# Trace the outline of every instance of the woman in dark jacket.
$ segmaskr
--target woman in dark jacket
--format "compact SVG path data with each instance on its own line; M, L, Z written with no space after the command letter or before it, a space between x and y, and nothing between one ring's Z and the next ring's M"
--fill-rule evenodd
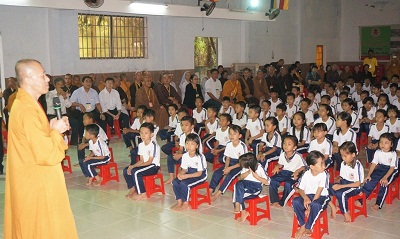
M197 75L193 74L192 74L190 78L190 84L187 85L186 88L183 104L185 104L188 108L192 109L196 109L195 102L196 97L200 97L203 98L201 87L199 83L199 79Z

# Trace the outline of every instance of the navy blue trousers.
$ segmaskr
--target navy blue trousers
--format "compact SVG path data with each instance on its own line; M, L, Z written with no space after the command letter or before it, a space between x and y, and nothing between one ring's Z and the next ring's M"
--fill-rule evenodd
M107 164L111 157L105 156L104 159L92 159L85 162L83 162L83 160L79 162L81 169L85 177L90 177L92 178L98 175L95 169L96 166Z
M308 152L309 144L304 144L304 145L297 148L296 150L299 154L303 154Z
M195 128L194 126L195 133L196 131L199 136L201 133L201 131L205 129L205 127L204 123L196 123Z
M123 173L128 189L130 189L134 186L138 194L141 194L146 192L144 184L143 176L154 175L158 173L159 167L154 164L151 164L146 166L138 167L131 169L131 175L128 175L128 167L124 168Z
M328 205L330 198L329 196L321 196L316 200L313 201L315 194L307 194L308 198L312 201L309 205L310 209L310 214L309 214L307 222L305 222L305 212L306 208L304 206L304 201L303 197L299 196L294 198L292 202L292 205L296 216L298 221L299 226L303 226L305 223L305 228L311 231L313 227L321 212L322 214L323 210L325 210Z
M262 141L260 140L253 140L251 144L250 143L250 147L253 151L253 154L256 154L258 151L258 144Z
M189 200L190 190L191 188L196 186L206 181L207 177L207 170L204 170L201 176L199 177L189 178L182 180L177 179L179 178L175 178L172 182L172 184L175 195L176 200L182 200L182 202L185 202ZM198 171L197 170L197 169L188 168L187 174L192 174Z
M161 140L167 140L167 142L173 141L173 137L174 135L175 129L172 130L168 132L168 129L163 129L159 131L158 135L160 136Z
M366 151L366 154L367 160L370 164L372 162L374 154L376 151L376 149L370 149L367 147L365 147ZM371 143L375 144L379 142L379 140L372 140Z
M245 200L257 197L261 192L262 190L262 185L260 182L256 182L247 180L239 180L234 186L233 201L234 205L237 201L241 206L240 210L244 210L245 208Z
M214 144L216 141L215 136L212 137L205 141L203 140L211 134L207 134L207 135L203 137L202 141L204 144L206 148L208 148L210 151L213 147L214 149Z
M361 191L361 189L359 188L352 187L348 187L337 190L333 190L332 188L332 184L331 183L328 192L329 190L329 195L334 196L336 197L338 202L341 213L344 214L348 212L348 200L350 197L358 195ZM346 179L341 179L339 183L339 184L343 185L353 183L353 182L345 180Z
M366 182L362 188L362 192L366 194L366 198L368 198L379 182L386 174L389 171L390 167L386 165L378 164L375 168L371 175L371 180ZM388 187L383 186L380 186L378 194L376 201L376 205L378 205L380 209L382 207L387 195ZM389 176L388 180L389 184L388 186L398 177L398 169L397 169Z
M367 136L368 135L370 130L370 125L372 124L368 123L361 123L360 126L359 130L357 134L358 139L360 137L362 132L366 132Z
M138 147L136 147L131 150L130 151L130 155L131 161L130 165L134 165L137 161L136 159L138 155Z
M260 164L262 165L266 172L267 172L268 168L269 161L270 162L279 160L279 157L281 152L281 148L277 148L277 150L273 153L269 155L265 156L264 160L262 163L260 160ZM272 147L268 147L262 152L266 152L272 149Z
M167 163L168 173L174 173L175 169L175 165L177 164L181 164L181 157L179 160L175 160L173 157L173 154L169 154L167 157Z
M293 179L292 180L293 171L283 170L271 177L269 188L270 202L273 203L279 202L280 205L284 207L286 200L290 194L293 189L292 186L298 181ZM284 188L283 195L281 199L279 199L278 189L280 185L281 182L284 182Z
M173 154L172 153L172 149L176 146L175 143L177 142L173 141L169 141L171 142L168 142L161 147L161 151L165 153L167 155Z
M123 140L127 148L132 147L137 147L138 145L141 141L140 135L138 133L128 132L127 134L123 134ZM132 142L133 140L133 144L132 146Z
M213 154L209 151L205 153L204 152L205 159L206 157L207 162L213 163L215 155ZM224 150L220 152L218 156L218 161L223 164L224 164L223 157L224 159L224 151L226 150ZM220 145L216 148L219 149L224 148L225 146Z
M239 175L241 171L241 167L240 167L233 169L224 177L223 171L225 167L225 166L226 165L222 166L216 170L214 172L211 179L210 184L210 188L213 189L213 193L222 179L224 180L219 188L219 190L223 193L225 193L231 182ZM234 166L232 165L238 164L239 160L237 159L231 159L230 162L229 166Z

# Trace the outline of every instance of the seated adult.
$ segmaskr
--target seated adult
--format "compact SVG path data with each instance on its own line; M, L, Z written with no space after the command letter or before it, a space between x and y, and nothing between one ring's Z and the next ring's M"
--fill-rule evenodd
M55 89L50 91L46 94L47 112L46 111L49 120L50 120L57 117L55 110L53 106L53 98L58 97L60 101L61 105L61 114L64 116L68 115L67 114L67 108L69 108L72 104L69 99L69 97L65 91L63 90L64 86L64 79L60 78L54 79L54 83Z
M100 92L99 97L100 102L103 113L105 115L105 119L106 123L110 126L112 134L114 130L114 120L119 120L121 128L125 128L129 127L129 117L126 115L121 113L122 106L120 96L117 90L113 89L114 83L114 78L107 78L105 81L105 88Z
M131 98L130 93L130 89L129 91L131 84L128 79L127 75L125 73L121 73L123 74L120 74L120 79L121 83L120 86L124 91L128 97L129 100Z
M182 97L186 96L185 95L186 86L189 84L190 84L190 78L191 74L190 71L185 71L181 79L181 81L179 85L179 89L180 87Z
M243 69L243 77L240 77L239 75L239 81L241 85L242 90L242 94L245 98L246 100L254 97L254 87L253 78L251 72L252 71L248 68L244 68L246 69Z
M168 105L175 104L179 107L182 101L182 99L175 89L175 88L170 85L171 80L170 74L165 73L161 75L161 78L159 82L154 86L154 90L160 104L164 106L166 110Z
M152 83L152 79L150 74L145 74L143 80L142 87L140 88L136 91L135 100L135 108L136 108L140 105L144 105L148 108L154 110L156 114L156 118L155 120L157 124L158 127L162 129L166 126L168 125L168 115L165 109L159 102L157 96L156 96L154 91L151 87Z
M83 86L79 88L73 92L70 98L73 107L76 107L76 114L73 115L76 117L78 137L83 135L84 126L83 125L83 114L86 112L93 112L96 122L103 128L104 132L106 129L104 119L105 121L105 117L100 103L99 96L96 90L92 89L92 85L93 81L90 76L84 76L82 79ZM71 141L72 145L79 143Z
M317 71L318 71L318 67L316 65L312 65L311 70L312 71L308 73L306 77L306 81L308 85L309 89L309 91L316 91L320 92L321 91L321 87L320 86L322 82L321 78Z
M189 83L186 87L183 104L187 106L190 109L194 109L196 108L195 104L195 100L198 96L199 97L203 98L203 96L200 84L199 83L199 79L197 75L196 74L192 74L190 77L190 85Z
M238 101L243 101L244 99L243 95L242 94L242 90L241 85L238 79L238 73L235 72L231 74L231 79L226 81L223 87L222 93L222 97L224 97L226 96L230 98L233 103L235 103Z
M264 77L265 74L264 73L260 68L257 72L256 77L253 78L254 90L254 96L258 101L259 102L268 98L269 98L269 92L268 88L267 83Z
M120 95L121 107L121 117L122 123L120 123L121 128L129 128L130 124L129 120L130 118L130 113L131 107L130 107L128 98L126 94L122 88L120 86L120 78L116 77L114 79L114 84L113 88L118 91L119 95ZM126 121L125 123L125 119L128 119L127 123Z
M208 79L205 84L205 99L204 108L208 108L210 106L215 106L219 109L221 107L222 95L221 97L222 87L220 80L219 82L218 75L218 70L216 69L212 69L211 72L211 78Z

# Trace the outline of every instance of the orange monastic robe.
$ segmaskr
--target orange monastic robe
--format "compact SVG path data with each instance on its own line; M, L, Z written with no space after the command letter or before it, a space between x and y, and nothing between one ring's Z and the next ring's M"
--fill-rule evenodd
M20 87L10 115L8 149L6 176L4 228L4 238L11 239L17 238L58 239L74 239L78 237L66 187L64 175L60 163L64 157L67 146L59 132L55 130L51 130L45 113L36 100Z
M244 99L243 95L242 94L242 90L240 82L237 80L228 80L224 85L223 87L222 94L223 97L227 96L230 97L231 100L235 99L238 101L243 101Z

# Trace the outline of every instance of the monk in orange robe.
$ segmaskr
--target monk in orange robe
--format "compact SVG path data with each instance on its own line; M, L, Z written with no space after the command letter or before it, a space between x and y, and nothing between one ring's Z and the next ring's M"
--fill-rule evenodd
M232 73L231 76L230 80L226 81L223 87L222 93L222 97L228 96L231 100L235 102L242 101L244 100L244 98L242 94L242 90L241 85L238 79L238 74L236 73Z
M5 206L4 217L4 238L11 239L17 238L60 239L74 239L78 237L66 187L64 175L60 163L64 159L67 146L60 132L65 132L69 127L68 118L64 116L61 120L53 119L49 123L45 113L37 101L40 95L48 93L49 86L49 79L40 63L34 60L19 60L15 66L18 82L20 86L10 114L8 149L8 158L6 168Z

